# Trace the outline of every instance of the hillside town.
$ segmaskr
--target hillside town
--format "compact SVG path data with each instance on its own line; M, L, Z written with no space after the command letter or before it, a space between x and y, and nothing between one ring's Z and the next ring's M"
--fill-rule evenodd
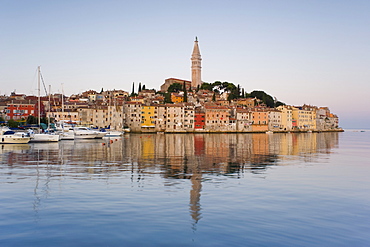
M0 96L0 118L5 122L14 121L21 125L25 125L30 117L38 117L50 119L53 123L68 122L78 125L100 128L108 128L120 131L144 133L149 132L165 133L208 132L282 132L341 131L338 125L338 117L330 111L328 107L320 107L306 104L298 106L287 105L275 100L266 101L266 97L259 97L246 93L241 87L225 82L206 83L201 80L201 57L198 42L196 38L191 59L192 64L191 69L192 77L191 81L175 78L167 78L158 91L154 89L147 89L140 82L137 88L132 83L132 93L122 90L102 90L98 92L94 90L90 90L77 94L73 94L68 97L62 94L50 94L43 96L26 95L13 92L8 96ZM273 98L263 92L267 98Z

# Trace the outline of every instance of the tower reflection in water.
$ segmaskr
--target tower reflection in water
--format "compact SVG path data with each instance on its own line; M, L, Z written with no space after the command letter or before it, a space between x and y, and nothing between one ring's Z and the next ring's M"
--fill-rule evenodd
M201 218L201 204L202 180L204 175L212 174L232 176L237 178L248 172L259 174L264 172L270 166L290 165L303 162L310 162L320 158L320 154L328 155L338 144L338 133L289 133L285 134L160 134L129 134L120 139L100 141L72 141L60 142L53 145L39 144L25 145L21 147L5 146L1 149L0 161L11 169L29 169L31 164L37 168L37 177L61 177L71 179L106 179L125 176L129 173L131 174L131 183L136 183L141 186L140 183L146 176L159 175L167 180L178 179L191 181L189 209L194 229L197 223Z

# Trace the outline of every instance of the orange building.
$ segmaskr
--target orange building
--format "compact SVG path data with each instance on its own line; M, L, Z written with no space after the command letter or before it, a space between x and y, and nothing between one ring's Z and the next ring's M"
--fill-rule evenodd
M252 122L252 131L268 131L268 111L263 109L262 109L255 108L251 110Z
M184 97L183 94L173 93L171 93L171 99L172 103L182 103L184 101Z

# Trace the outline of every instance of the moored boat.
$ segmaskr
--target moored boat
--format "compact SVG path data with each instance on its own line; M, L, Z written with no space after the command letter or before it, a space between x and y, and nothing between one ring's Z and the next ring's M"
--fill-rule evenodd
M25 144L29 142L30 140L30 136L25 133L17 133L11 130L7 127L2 127L0 130L0 144Z
M123 135L123 132L117 131L107 131L105 137L119 137Z
M90 128L86 127L74 127L74 135L75 139L94 139L98 137L98 135L97 131L91 130Z
M62 130L64 131L59 132L60 138L62 140L74 140L75 138L74 132L72 127L71 129L67 130Z
M93 131L98 135L94 138L97 139L101 139L108 134L107 133L107 132L99 130L94 129L90 129Z
M30 132L30 142L58 142L60 139L60 135L56 133L38 133Z

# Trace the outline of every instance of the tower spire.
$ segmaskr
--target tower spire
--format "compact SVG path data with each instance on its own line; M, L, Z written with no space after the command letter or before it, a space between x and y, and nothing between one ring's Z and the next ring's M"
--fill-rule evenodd
M192 72L192 87L196 88L197 86L202 84L201 77L201 56L198 43L198 40L197 35L195 38L192 56L191 57L192 64L191 68Z

